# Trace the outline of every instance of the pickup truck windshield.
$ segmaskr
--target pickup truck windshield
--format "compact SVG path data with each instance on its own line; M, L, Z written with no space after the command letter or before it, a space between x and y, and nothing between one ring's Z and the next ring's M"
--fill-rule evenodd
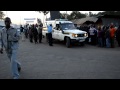
M61 23L60 26L62 30L69 30L76 29L76 28L73 23Z

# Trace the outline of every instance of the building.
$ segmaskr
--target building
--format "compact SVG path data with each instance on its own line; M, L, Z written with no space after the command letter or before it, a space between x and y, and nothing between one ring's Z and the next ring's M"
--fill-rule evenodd
M98 23L102 23L101 24L106 26L111 24L112 23L117 26L120 25L120 16L118 15L101 15L96 17L100 20L96 22Z
M87 17L85 18L84 18L72 20L73 23L78 27L82 25L84 25L95 24L98 20L98 18L94 17Z
M37 22L37 18L24 18L24 24L36 24Z
M117 26L120 25L120 16L116 15L101 15L99 16L89 17L78 19L72 20L73 23L78 27L82 25L86 25L95 24L96 26L100 26L104 25L107 26L111 24L112 23Z

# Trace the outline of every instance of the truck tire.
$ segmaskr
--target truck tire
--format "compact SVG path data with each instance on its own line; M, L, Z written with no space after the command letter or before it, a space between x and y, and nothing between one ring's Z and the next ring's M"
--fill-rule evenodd
M68 37L66 37L66 44L67 48L70 48L70 38Z

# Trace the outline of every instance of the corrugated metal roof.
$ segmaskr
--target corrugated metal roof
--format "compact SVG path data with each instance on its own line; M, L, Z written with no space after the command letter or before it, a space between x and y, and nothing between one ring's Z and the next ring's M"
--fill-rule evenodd
M82 24L86 22L87 21L95 22L99 19L95 17L85 17L87 18L77 19L71 21L75 24Z

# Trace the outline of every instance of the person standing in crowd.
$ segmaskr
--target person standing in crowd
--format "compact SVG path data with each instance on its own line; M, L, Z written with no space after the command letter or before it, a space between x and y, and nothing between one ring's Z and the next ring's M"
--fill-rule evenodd
M110 48L111 44L110 46L110 29L108 25L106 28L105 36L106 40L106 47L109 48Z
M51 23L48 27L48 34L49 46L53 46L52 33L52 25Z
M96 45L96 40L97 42L96 38L97 40L97 29L96 31L95 26L91 25L90 29L89 30L89 31L91 42L92 45Z
M24 35L24 27L23 29L22 24L20 27L20 31L22 39L23 42L25 40Z
M38 37L38 33L37 29L33 23L32 27L33 35L35 44L39 42L37 42Z
M116 39L118 43L118 44L120 48L120 24L116 32Z
M42 33L43 25L42 22L39 26L38 24L38 35L39 43L43 42L42 41Z
M0 42L0 52L3 51L3 45L5 49L8 57L10 59L12 72L13 79L19 79L20 76L19 73L21 69L21 65L20 64L17 60L17 54L18 46L18 42L20 38L20 34L18 33L16 29L11 26L11 19L8 17L6 17L5 20L5 27L1 30L0 35L1 35Z
M102 32L101 27L98 27L98 46L101 47L103 46L102 42L103 44L102 39Z
M28 38L28 29L27 25L25 25L24 30L25 37Z
M32 25L30 25L28 33L29 33L29 39L32 44L33 42L33 32Z
M116 29L115 29L113 24L111 24L110 29L110 36L111 48L114 48L114 44L115 36Z
M20 34L22 34L24 29L21 24L20 26Z
M102 29L102 34L101 32L102 40L102 47L106 46L106 38L105 38L106 26L103 26Z

